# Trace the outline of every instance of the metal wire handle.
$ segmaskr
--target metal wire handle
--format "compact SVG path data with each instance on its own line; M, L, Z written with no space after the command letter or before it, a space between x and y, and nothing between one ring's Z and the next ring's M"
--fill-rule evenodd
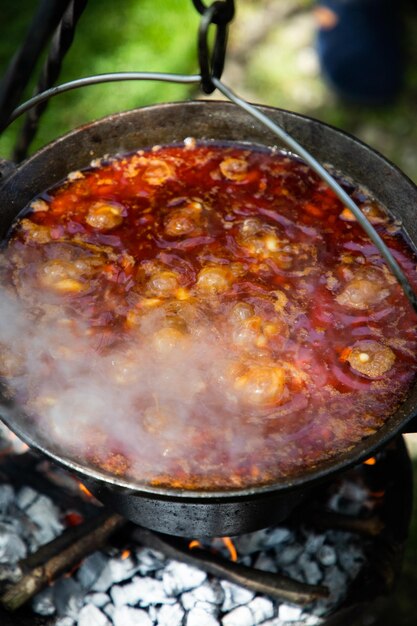
M110 82L134 80L154 80L158 81L189 84L202 82L206 80L223 94L230 101L238 106L266 127L288 147L302 158L333 191L339 199L353 214L360 225L378 249L393 274L401 286L413 309L417 314L417 297L410 283L379 234L357 205L335 179L315 158L311 153L302 146L280 126L265 115L256 107L237 95L221 81L217 74L216 65L212 59L207 59L203 69L207 75L187 75L163 73L141 72L126 72L102 74L74 80L49 89L33 97L15 109L7 122L0 128L0 132L6 128L21 115L35 106L61 93L89 85ZM213 20L216 13L211 7L207 7L199 0L192 0L203 12L204 27L200 28L199 41L202 33L207 37L207 30L209 25L208 16ZM223 6L233 4L233 0L218 0L214 4L219 4ZM204 47L208 57L209 53L208 43Z
M36 87L36 94L40 93L53 86L58 79L64 58L72 44L75 34L76 26L87 5L87 0L71 0L68 5L54 34L51 41L49 51ZM13 160L19 162L27 157L30 144L36 134L41 116L47 105L47 101L42 104L32 108L27 117L22 128L14 149Z

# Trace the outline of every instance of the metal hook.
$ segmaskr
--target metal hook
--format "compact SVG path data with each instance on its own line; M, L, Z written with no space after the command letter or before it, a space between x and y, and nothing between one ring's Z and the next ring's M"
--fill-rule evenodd
M212 93L215 89L211 77L220 78L224 67L226 51L228 23L233 18L234 12L234 4L233 0L217 0L211 5L207 7L199 0L193 0L194 4L202 15L198 35L198 56L200 67L200 71L202 79L201 84L203 91L208 94ZM216 32L213 47L211 53L208 41L208 33L210 25L216 25Z
M218 1L209 6L202 16L198 34L198 56L200 67L202 90L207 94L212 93L215 89L212 80L213 77L220 78L224 67L227 38L227 25L223 24L216 24L213 20L216 13L216 7L223 2ZM213 48L211 54L209 49L208 36L209 27L213 24L216 26L216 33Z
M222 0L214 3L218 5L216 10L216 14L213 18L213 23L226 25L233 19L235 11L234 0ZM199 13L203 15L209 7L206 6L202 0L193 0L194 6Z

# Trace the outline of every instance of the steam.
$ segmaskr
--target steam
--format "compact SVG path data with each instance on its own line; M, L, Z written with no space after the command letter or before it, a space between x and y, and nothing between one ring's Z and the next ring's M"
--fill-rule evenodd
M173 326L171 317L159 309L152 309L142 315L139 325L116 341L110 340L106 327L93 331L84 311L62 305L47 291L38 290L27 267L18 274L18 294L3 286L0 291L0 343L1 359L0 374L6 379L9 391L28 416L18 426L48 448L80 463L101 468L110 473L131 477L139 484L155 481L167 485L178 476L186 483L191 479L209 485L212 480L229 480L230 466L240 466L245 456L244 449L253 430L253 425L242 429L237 400L226 384L231 357L220 336L210 326L204 316L198 315L188 322L187 333Z

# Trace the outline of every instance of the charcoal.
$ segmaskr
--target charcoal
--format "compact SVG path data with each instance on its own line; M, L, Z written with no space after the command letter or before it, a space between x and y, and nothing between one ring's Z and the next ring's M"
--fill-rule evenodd
M87 604L81 608L77 622L77 626L110 626L110 622L101 610L92 604Z
M32 608L34 612L40 615L45 616L53 615L56 611L56 609L53 594L53 590L50 586L44 590L36 595L32 601Z
M278 618L284 622L297 622L300 618L303 610L299 607L297 607L284 603L279 606L278 613Z
M320 583L324 575L315 561L311 559L311 556L307 552L303 552L298 559L297 563L303 575L305 582L312 585Z
M14 564L26 556L27 550L26 546L22 539L16 534L7 530L7 526L0 524L0 563Z
M323 621L320 617L313 615L309 615L305 617L304 621L304 625L307 626L318 626L323 623Z
M152 622L156 622L157 621L158 611L161 607L153 606L155 605L151 605L147 608L147 612ZM164 606L179 606L177 602L175 605L161 605Z
M194 598L189 592L181 595L181 600L184 608L189 611L195 608L201 609L213 616L217 616L219 610L219 606L208 602L203 600L199 600Z
M265 529L252 533L246 534L233 538L235 544L237 548L239 555L243 555L252 554L261 550L269 548L285 542L291 538L292 534L290 530L285 528L277 527L270 529Z
M100 552L96 552L85 558L77 573L77 579L85 590L89 590L97 580L106 566L108 559Z
M62 578L56 582L52 588L55 606L59 616L68 616L74 619L78 618L79 611L83 603L83 599L84 593L80 584L72 578Z
M255 626L256 623L252 612L248 606L239 606L228 613L223 617L222 622L222 626Z
M253 623L257 625L262 623L266 620L273 617L274 613L274 605L272 601L268 598L264 597L256 597L246 605L252 613L254 621Z
M265 552L261 552L256 559L253 565L254 568L264 571L273 572L277 572L277 566L275 560L267 554Z
M277 546L291 540L293 538L293 534L291 530L287 528L281 527L274 527L267 530L267 535L265 545L264 547L268 547L268 548Z
M66 616L68 617L63 617L59 618L55 621L54 626L73 626L75 625L75 621L70 617Z
M199 603L204 603L204 605L211 605L215 607L221 604L224 600L224 591L217 581L210 582L206 581L198 587L181 595L181 601L185 609L188 610L196 606L200 606Z
M142 547L136 550L137 566L137 571L143 576L160 569L165 565L166 561L165 557L161 553L156 551L149 548L142 548Z
M109 559L104 555L103 555L106 562L102 568L100 574L90 589L99 592L106 592L113 584L125 581L126 580L130 580L132 576L137 570L131 558L123 559L114 557Z
M251 591L227 581L222 580L220 583L224 593L224 599L223 604L221 608L223 612L228 612L237 607L241 605L246 604L253 599L255 594Z
M285 567L282 571L286 576L300 582L305 582L303 574L297 562L293 564Z
M107 594L98 592L94 593L91 593L86 595L85 599L86 603L90 603L99 608L101 608L105 606L110 602L110 598Z
M15 497L15 493L13 487L7 484L2 484L0 487L0 514L6 514L14 501Z
M200 585L206 580L207 576L205 572L189 565L175 561L170 561L163 571L162 581L165 592L168 596L177 595L194 588Z
M31 504L35 502L39 495L37 492L30 487L24 485L17 494L15 502L18 507L22 510L26 510Z
M206 612L203 608L192 608L187 615L185 625L188 626L220 626L220 624L216 617L211 614Z
M342 598L345 591L346 591L347 580L347 575L340 568L336 566L332 566L326 570L323 582L324 586L325 585L329 588L330 592L329 600L330 604L333 604Z
M20 579L22 575L22 571L19 565L15 564L2 564L0 568L0 583L4 582L11 583L15 583Z
M59 518L59 511L50 498L40 494L33 502L26 507L26 513L31 519L38 526L38 530L35 532L35 536L40 545L49 542L62 532L64 527Z
M316 534L310 531L305 531L305 538L306 536L305 545L305 551L311 554L316 554L323 545L326 539L325 534Z
M324 566L330 566L335 565L337 558L336 551L331 545L325 544L318 550L317 557L320 563Z
M147 577L134 577L131 583L121 586L116 585L111 589L110 594L114 604L117 606L121 606L125 604L134 605L138 603L143 607L147 607L151 604L171 604L175 603L175 598L166 595L162 581Z
M116 609L116 607L111 602L103 607L102 608L103 612L109 617L111 622L113 621L113 616Z
M114 626L152 626L152 621L148 615L146 611L126 606L116 607L113 616L113 620Z
M157 617L157 626L181 626L183 622L184 615L184 611L178 603L174 605L164 605L158 610Z
M331 497L328 503L329 508L332 510L346 515L359 516L364 507L369 495L369 490L350 480L344 480L341 484L337 493Z
M276 552L277 560L280 566L286 566L295 563L303 551L303 546L298 543L296 543L289 545L282 547L284 548L277 547Z
M357 575L363 564L365 559L364 553L360 547L352 543L345 546L345 549L338 551L338 560L342 569L348 574L349 578L353 578Z

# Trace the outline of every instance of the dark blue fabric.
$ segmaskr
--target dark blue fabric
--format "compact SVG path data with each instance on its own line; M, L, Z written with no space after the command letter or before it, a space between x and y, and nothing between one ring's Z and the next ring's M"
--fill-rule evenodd
M401 26L397 0L319 0L316 5L329 8L337 14L338 22L335 27L328 29L319 28L317 35L317 49L323 74L332 87L343 97L353 101L368 103L382 103L392 100L400 91L403 80L403 57L401 45Z

